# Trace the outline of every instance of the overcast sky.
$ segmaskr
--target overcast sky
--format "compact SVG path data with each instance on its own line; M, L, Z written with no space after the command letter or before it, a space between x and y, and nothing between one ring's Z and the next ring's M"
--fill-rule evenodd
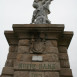
M31 21L32 16L33 12L34 9L33 9L32 5L34 0L0 0L0 74L1 72L3 67L4 67L6 59L7 59L7 55L9 51L8 50L9 46L4 35L4 31L7 30L12 30L12 24L29 24ZM52 24L65 24L65 31L73 31L74 33L74 35L70 45L68 49L68 52L70 64L70 68L72 69L73 75L75 77L77 77L77 50L76 52L77 48L77 0L55 0L51 3L50 7L51 13L49 16L50 21L51 19Z

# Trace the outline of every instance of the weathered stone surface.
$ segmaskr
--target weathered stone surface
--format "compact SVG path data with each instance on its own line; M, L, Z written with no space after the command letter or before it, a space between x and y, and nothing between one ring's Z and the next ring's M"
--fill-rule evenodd
M13 75L14 73L13 67L4 67L2 71L2 74L4 75L8 74L6 75Z
M6 62L5 66L8 67L12 67L13 65L13 60L12 59L8 59Z
M61 68L60 73L61 76L65 76L66 77L67 76L68 77L72 76L72 72L70 68Z
M67 60L68 58L68 57L67 53L60 53L59 56L60 59L63 60Z
M59 46L59 52L62 53L67 53L67 47L61 46Z
M32 55L34 54L18 54L17 56L17 60L20 61L31 62L32 62Z
M14 77L29 77L29 72L27 71L15 71L14 73Z
M61 67L63 68L67 68L68 67L69 68L70 67L69 62L68 60L60 60Z
M30 44L30 40L26 39L22 40L19 40L19 41L18 45L21 46L29 46Z
M18 46L10 46L9 49L10 52L17 52L18 48Z
M45 54L41 55L43 56L43 61L46 62L55 62L59 61L58 55L56 54Z
M0 76L3 77L12 77L14 76L5 75Z
M6 58L11 59L16 59L17 53L18 52L9 52L8 57Z
M14 65L14 61L15 63L16 59L7 59L5 65L7 67L13 67Z
M58 55L56 54L18 54L17 57L18 62L19 61L32 62L32 56L42 56L43 58L43 62L58 62L59 60Z
M43 77L59 77L59 72L45 72L45 76Z
M59 71L60 69L60 63L58 62L15 62L14 69L17 70L31 70L29 71L33 70L46 71Z
M55 40L47 40L46 42L46 46L57 47L57 41Z
M18 53L30 53L29 50L29 46L18 46Z
M29 77L44 77L44 72L30 72Z
M54 53L58 53L58 48L56 47L48 46L47 45L44 53L52 53L50 54Z

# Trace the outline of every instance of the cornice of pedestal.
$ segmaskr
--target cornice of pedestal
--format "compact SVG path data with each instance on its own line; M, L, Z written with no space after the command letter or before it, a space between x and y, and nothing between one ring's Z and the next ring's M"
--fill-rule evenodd
M18 45L19 38L20 39L30 39L30 34L33 33L40 33L38 32L42 33L46 33L47 34L47 38L45 39L54 40L58 40L58 45L61 46L66 46L68 48L69 45L73 35L73 32L66 31L68 32L64 31L64 24L13 24L13 31L5 31L5 35L7 40L10 46L11 45Z

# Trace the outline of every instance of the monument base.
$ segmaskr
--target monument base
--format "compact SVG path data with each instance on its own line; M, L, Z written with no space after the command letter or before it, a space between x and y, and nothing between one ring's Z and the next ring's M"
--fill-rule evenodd
M47 25L43 24L14 24L13 27L13 31L5 31L5 35L7 40L10 47L9 48L9 52L7 58L7 60L5 64L5 67L3 68L1 77L72 77L72 73L70 68L68 54L67 55L67 50L68 48L73 35L73 32L65 31L64 30L64 25L62 24L45 24Z

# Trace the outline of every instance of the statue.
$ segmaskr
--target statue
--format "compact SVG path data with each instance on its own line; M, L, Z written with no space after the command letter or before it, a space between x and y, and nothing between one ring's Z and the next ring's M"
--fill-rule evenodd
M48 18L47 15L50 14L49 5L50 4L52 0L34 0L33 6L35 9L33 13L32 22L32 24L51 24L51 23Z

